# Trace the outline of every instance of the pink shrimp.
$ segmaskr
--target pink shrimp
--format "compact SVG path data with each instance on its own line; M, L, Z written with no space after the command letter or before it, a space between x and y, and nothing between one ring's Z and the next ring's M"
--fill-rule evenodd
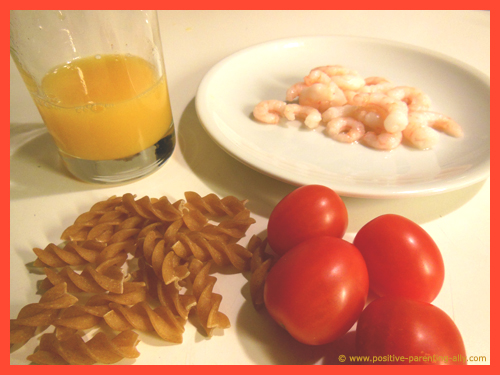
M364 86L358 91L365 92L385 92L390 89L394 88L394 84L385 78L384 77L380 77L372 76L374 77L369 77L365 78L365 86Z
M322 119L321 113L317 109L312 107L304 106L297 104L287 104L284 110L284 115L288 120L292 121L296 119L296 117L303 119L304 123L308 128L313 129L319 126Z
M380 150L390 150L394 149L400 145L402 140L403 136L401 131L390 133L383 131L379 133L374 131L369 131L363 136L362 140L366 145L372 148Z
M371 106L377 106L387 111L387 115L384 120L384 126L386 131L390 133L394 133L402 131L408 125L408 107L404 102L397 100L379 92L372 93L360 93L352 97L351 104L368 107Z
M361 107L355 114L355 118L363 123L367 128L372 129L384 129L384 122L385 116L375 107Z
M400 100L406 103L410 111L428 111L431 105L431 101L429 96L420 90L414 87L406 86L399 86L391 89L386 92L387 95L395 99Z
M340 65L328 65L326 66L321 66L313 69L310 74L319 71L324 73L343 90L351 90L356 91L360 89L365 85L365 81L359 74L359 73L351 69L346 68Z
M253 115L258 121L269 124L277 124L282 116L283 118L285 108L287 104L285 102L277 100L267 100L259 103L255 106L253 111Z
M361 107L347 104L342 106L337 106L331 107L322 113L323 122L327 123L335 118L342 117L350 117L356 120L361 122L365 127L372 129L383 128L384 117L381 110L374 106L370 107Z
M353 115L358 111L359 107L353 105L349 105L345 104L347 105L337 106L333 106L329 108L322 113L322 118L324 123L327 123L336 118L341 117L349 117Z
M360 93L362 91L344 90L344 95L346 99L346 103L353 105L353 99L356 95Z
M326 73L320 70L313 70L304 78L304 82L308 87L303 88L299 97L299 104L309 106L316 108L321 112L322 112L332 106L337 106L345 104L347 100L343 91Z
M299 104L301 105L313 107L322 112L332 106L344 105L347 101L343 92L335 83L331 82L327 84L319 83L315 83L302 89L299 98Z
M307 85L303 82L299 82L289 87L286 93L286 101L292 102L290 101L292 101L299 96L301 92Z
M304 77L304 83L308 86L310 86L316 83L328 84L332 81L330 76L324 72L319 70L312 70L308 75Z
M456 137L463 137L462 127L449 117L436 112L424 111L413 111L409 113L409 123L403 134L406 140L415 147L422 149L430 149L437 143L439 136L437 130L442 131L451 136Z
M352 143L357 141L362 138L365 134L365 129L362 123L351 117L337 117L329 121L326 127L325 132L333 139L345 143Z
M384 117L381 113L381 109L374 106L361 107L363 106L345 105L344 106L332 107L322 113L323 122L327 122L326 132L331 137L342 142L352 143L361 139L366 145L375 149L384 150L390 150L395 148L401 143L402 137L402 132L388 133L384 128Z
M426 125L415 121L412 121L411 116L409 116L410 120L407 128L403 131L403 135L405 139L413 146L417 148L422 150L429 149L436 145L439 139L439 135L437 131Z

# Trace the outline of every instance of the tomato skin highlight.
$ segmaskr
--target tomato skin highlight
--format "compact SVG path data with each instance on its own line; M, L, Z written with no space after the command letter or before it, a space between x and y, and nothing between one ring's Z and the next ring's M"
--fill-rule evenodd
M396 296L409 298L425 302L432 302L441 290L444 280L444 263L438 247L429 234L417 224L405 217L393 214L388 214L377 217L363 226L357 234L353 242L362 254L367 266L370 279L370 289L379 296Z
M295 246L307 239L320 236L330 236L342 238L346 231L348 222L347 210L344 203L337 193L327 187L320 185L306 185L296 189L283 198L274 208L269 218L267 230L268 242L270 246L278 255L282 255Z
M466 352L462 337L457 327L451 318L439 308L428 303L397 297L381 297L370 303L362 313L358 321L356 331L356 355L382 358L386 359L375 364L383 365L406 364L430 365L434 364L443 365L466 365Z
M323 236L307 240L294 247L279 259L269 272L264 286L264 301L267 309L272 318L281 325L298 341L310 345L320 345L334 341L347 332L355 323L364 307L368 293L368 275L364 261L360 253L351 243L335 237Z

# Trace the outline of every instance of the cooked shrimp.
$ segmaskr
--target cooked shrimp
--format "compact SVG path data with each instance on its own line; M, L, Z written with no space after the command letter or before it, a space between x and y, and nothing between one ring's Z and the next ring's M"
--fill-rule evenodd
M437 143L439 135L436 129L454 137L463 137L463 132L459 124L458 124L449 117L436 112L424 111L413 111L409 113L409 123L407 127L403 132L404 137L414 146L420 149L428 149L433 147Z
M448 135L459 138L463 136L463 131L460 125L453 120L449 117L440 113L429 111L416 111L412 113L412 119L416 119L416 121L423 123L427 123L427 125L434 129L445 133Z
M322 113L322 116L323 122L327 123L336 118L341 117L349 117L353 115L357 112L359 108L358 106L350 105L343 105L341 106L333 106L329 108Z
M394 84L385 78L383 77L372 76L374 77L369 77L365 78L365 85L359 90L362 92L385 92L390 89L394 88Z
M360 89L365 85L365 81L358 72L351 69L346 68L340 65L329 65L325 66L321 66L313 69L309 74L319 71L324 73L343 90L351 90L356 91Z
M345 143L352 143L357 141L362 138L365 134L365 129L362 123L351 117L337 117L328 122L325 132L333 139Z
M390 150L394 149L399 146L402 140L403 136L401 131L390 133L383 131L380 133L373 131L369 131L363 136L362 140L366 145L375 149L382 150Z
M379 92L373 93L359 93L352 98L352 104L362 106L368 106L373 105L378 106L387 111L387 115L384 120L384 126L386 131L390 133L394 133L402 131L408 125L408 107L404 102L397 100Z
M292 101L299 96L303 88L304 88L308 85L305 84L305 82L299 82L289 87L286 93L286 101Z
M436 145L438 141L439 137L438 132L425 124L418 121L411 115L416 112L410 112L409 119L409 123L407 127L403 131L403 135L406 140L413 146L417 148L422 150L429 149Z
M259 103L254 107L253 114L256 119L264 123L270 124L274 124L278 123L281 117L283 117L285 108L287 104L285 102L277 100L267 100Z
M384 121L385 117L376 107L367 107L365 108L361 107L354 115L357 120L362 122L367 128L372 129L383 129L384 125Z
M381 110L374 106L370 107L361 107L347 104L342 106L334 106L329 108L322 113L323 122L327 123L335 118L342 117L350 117L356 120L361 122L366 127L371 128L369 129L383 128L384 116Z
M293 121L298 117L304 120L304 124L311 129L318 127L322 119L321 113L317 109L312 107L304 106L297 104L287 104L284 110L284 115L288 120Z
M299 104L305 106L313 107L322 112L332 106L337 106L345 104L347 101L343 92L333 81L327 84L321 83L315 83L302 89L299 96Z
M346 103L351 104L353 104L353 99L356 95L360 93L360 91L346 90L344 90L344 95L346 98Z
M455 137L461 137L463 133L462 128L448 116L430 111L431 101L428 95L415 87L407 86L396 86L389 80L381 76L372 76L364 78L356 71L340 65L324 65L310 70L303 80L289 87L286 93L286 101L274 100L263 101L254 108L253 114L256 120L272 124L278 123L282 117L291 120L299 119L309 128L313 129L325 124L325 134L339 142L351 143L358 141L369 147L381 150L391 150L401 144L403 137L408 144L420 149L432 148L438 141L440 131Z
M319 83L328 84L332 81L330 76L324 72L319 70L312 70L308 75L304 77L304 83L308 86L310 86L316 83Z
M395 99L400 100L406 103L410 111L426 111L430 109L431 103L430 97L426 94L420 90L414 87L406 86L399 86L391 89L386 92L387 95Z

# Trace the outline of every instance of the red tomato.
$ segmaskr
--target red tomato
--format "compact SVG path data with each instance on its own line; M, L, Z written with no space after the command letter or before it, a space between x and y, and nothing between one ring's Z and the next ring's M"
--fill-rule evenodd
M436 244L427 232L413 221L399 215L387 214L378 217L363 226L354 239L353 243L363 255L367 266L370 280L370 289L379 296L397 296L404 297L431 303L440 292L444 279L444 263L440 252Z
M369 356L378 364L386 365L403 364L416 364L423 365L436 364L459 365L466 364L466 354L464 344L460 332L451 318L442 310L428 303L397 297L383 297L372 301L362 313L357 324L356 333L356 351L359 356Z
M307 239L319 236L330 236L342 238L347 228L348 220L346 208L341 198L332 190L322 185L307 185L296 189L283 198L274 208L269 218L267 232L269 246L278 254L282 255L296 245Z
M279 259L267 276L264 289L264 301L269 314L297 340L308 345L319 345L332 342L347 332L357 320L365 304L369 288L368 275L364 261L360 253L351 243L335 237L322 236L309 239L294 247Z

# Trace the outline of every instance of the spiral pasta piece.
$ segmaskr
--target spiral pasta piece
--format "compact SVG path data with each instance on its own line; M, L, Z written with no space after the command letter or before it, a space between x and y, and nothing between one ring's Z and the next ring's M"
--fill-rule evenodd
M186 233L182 232L177 234L177 240L172 246L172 250L182 259L187 260L193 256L203 262L208 261L211 257L210 251L198 243L201 238L196 232ZM214 253L215 256L220 255L218 254ZM221 258L220 262L224 261Z
M120 231L110 238L109 244L104 243L91 240L87 240L81 243L72 241L65 244L63 248L51 243L43 249L35 248L33 250L37 257L33 265L36 267L46 267L59 268L67 266L79 266L89 264L100 264L105 260L116 256L120 253L134 253L136 242L133 238L140 230L127 229Z
M96 307L104 305L107 306L111 303L118 303L118 304L131 306L143 301L146 301L147 297L147 288L145 282L129 281L123 284L123 293L118 294L116 293L111 293L97 294L90 297L86 304L87 306L92 307L92 306Z
M205 227L209 221L207 217L199 211L195 210L183 210L182 220L185 227L192 231L198 231Z
M95 223L88 223L82 224L76 223L66 229L61 237L63 240L80 241L93 241L103 243L114 243L134 238L140 231L145 224L146 219L135 216L129 217L125 212L113 211L103 215L100 220Z
M61 365L65 364L76 365L90 365L98 363L107 364L111 364L116 363L125 358L136 358L140 355L136 348L139 341L137 333L130 331L124 331L110 339L103 332L99 332L86 342L79 336L75 334L63 340L59 340L55 334L51 333L42 335L38 350L33 354L28 356L28 360L38 364L49 365Z
M164 232L159 234L158 238L161 238L162 234L164 239L167 243L172 244L176 242L177 240L177 234L181 231L185 231L184 228L184 221L181 219L179 219L169 225Z
M86 241L80 244L72 241L65 244L63 249L52 243L48 244L44 249L34 248L33 250L37 257L34 263L34 267L55 267L53 268L63 267L68 265L75 266L83 265L89 263L94 263L96 259L105 246L100 243L92 241Z
M145 260L152 268L158 278L166 284L175 283L173 284L180 290L179 281L184 279L189 275L188 266L167 244L165 240L156 231L151 231L145 236L142 249Z
M218 239L227 243L232 242L236 242L245 236L246 232L250 226L255 223L255 219L250 217L250 212L248 209L244 209L229 219L222 221L217 225L209 224L202 228L199 232L208 239Z
M165 197L155 200L150 199L148 196L143 197L137 200L135 199L134 195L128 193L123 195L123 209L130 214L157 221L165 221L170 222L174 221L182 216L179 207L181 202L177 202L173 204Z
M93 205L90 210L78 216L73 225L70 226L64 230L60 238L67 241L82 241L86 240L91 229L100 223L108 221L116 221L116 208L122 205L122 198L114 196L107 199L109 200L99 202Z
M255 308L257 309L261 308L264 304L263 291L266 278L275 260L270 255L265 252L267 245L267 240L262 241L260 238L254 235L250 240L248 246L249 249L252 253L251 263L250 267L251 275L249 283L250 285L250 293L252 302Z
M92 210L87 213L80 215L73 225L69 227L63 232L62 239L66 240L81 241L90 239L102 242L118 242L112 237L125 230L141 229L147 224L158 221L169 222L174 221L182 216L180 209L179 211L180 202L175 204L171 204L166 197L154 200L146 196L138 200L131 194L127 193L120 200L120 205L111 206L115 210L105 212ZM134 230L131 234L137 234Z
M96 326L101 322L102 318L110 309L106 306L96 306L74 305L62 311L57 319L51 323L56 327L58 337L67 336L67 332L71 332L73 333L79 330L84 330L92 328ZM62 331L63 328L67 330Z
M197 301L195 296L191 295L181 294L174 284L170 284L166 285L162 282L158 282L157 287L158 295L158 299L161 305L166 307L170 309L171 311L175 311L183 320L187 320L189 315L190 310L197 305Z
M96 267L90 264L86 265L82 272L78 273L69 267L64 267L61 271L57 272L49 268L45 268L47 279L42 282L46 285L57 285L61 283L68 285L68 289L73 293L83 292L92 293L103 293L107 291L120 294L123 293L123 284L125 280L125 276L122 271L121 266L127 258L115 257L104 262L100 265Z
M84 269L81 274L79 274L68 267L64 267L58 272L50 268L45 268L44 270L46 277L41 283L40 288L44 290L64 282L68 285L68 289L70 293L86 292L93 293L102 293L106 290L100 286L92 277L87 269Z
M51 325L56 319L60 310L71 306L78 302L78 298L69 294L65 282L55 286L42 295L39 302L26 305L20 311L16 319L11 319L10 324L10 344L23 344L29 340L35 334L37 327Z
M121 242L115 242L111 241L99 254L96 258L94 263L97 265L102 264L107 261L118 258L127 260L129 254L134 254L136 249L137 244L136 239L132 240L127 237L123 237L125 238L120 238ZM118 232L122 233L123 231Z
M111 310L104 315L104 319L111 328L117 331L124 331L132 329L136 329L142 331L155 331L163 340L174 343L182 343L185 320L179 318L166 306L160 306L153 309L145 302L139 302L138 304L128 307L115 303L110 303Z
M171 283L167 285L161 280L157 276L151 266L145 263L146 262L142 259L138 262L139 270L134 273L135 280L141 280L150 297L158 301L160 305L168 307L176 315L187 321L191 309L196 305L196 298L190 294L181 294L181 291L175 283Z
M217 280L214 276L209 275L212 260L205 264L194 258L190 265L190 269L194 277L193 284L193 294L197 299L196 312L201 324L205 331L208 337L212 336L213 332L216 328L225 329L230 327L230 322L228 317L223 313L219 311L220 304L222 300L222 296L219 294L213 293L213 288Z
M146 300L147 294L145 284L140 282L128 282L124 284L124 294L118 294L109 293L105 294L97 294L91 297L84 306L76 304L61 311L59 317L52 323L56 328L56 334L58 337L66 337L70 334L74 333L79 330L83 330L95 327L101 322L105 314L110 311L109 303L111 302L123 305L133 305Z
M102 217L109 213L113 213L117 212L116 208L122 205L122 198L120 197L113 196L104 201L98 202L93 205L90 210L81 214L75 219L74 224L86 225L91 227L95 225L100 222L109 221L109 219L102 220Z
M122 201L123 201L122 197L112 196L107 199L103 201L100 201L92 205L90 209L90 212L99 212L103 213L116 210L116 209L122 205Z
M120 229L120 223L101 223L92 228L88 233L86 239L106 243L113 243L122 241L128 238L132 238L141 230L137 229Z
M190 209L195 209L207 214L217 217L228 215L226 216L232 217L245 209L246 200L240 200L233 196L228 196L221 199L215 194L209 194L204 197L202 197L197 193L190 191L185 193L185 197L187 202L186 206Z
M202 242L207 242L207 247L211 249L211 253L219 252L217 254L222 254L222 258L226 258L229 262L225 262L216 263L221 266L225 265L230 264L237 270L241 272L245 271L249 269L249 265L252 254L244 247L236 243L226 244L220 241L210 241L202 240ZM213 257L214 261L218 258L217 257Z
M177 242L171 246L176 255L183 259L188 259L192 256L201 261L206 262L211 259L219 266L225 266L231 264L239 271L243 271L248 269L250 259L252 254L239 244L233 243L228 244L218 239L208 240L203 235L198 232L191 232L187 233L179 233Z

